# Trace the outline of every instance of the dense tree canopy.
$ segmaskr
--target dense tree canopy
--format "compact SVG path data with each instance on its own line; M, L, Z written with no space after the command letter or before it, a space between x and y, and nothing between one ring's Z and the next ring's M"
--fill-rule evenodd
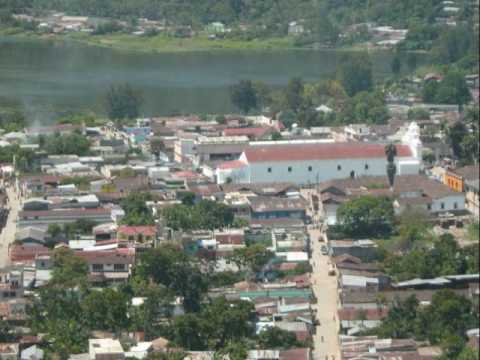
M163 285L172 290L175 294L184 298L184 306L187 311L195 311L199 310L203 294L207 289L207 285L205 279L200 270L198 262L193 258L184 253L182 249L169 245L165 245L141 254L140 263L137 267L136 273L146 281L152 280L156 283Z
M443 80L438 83L434 81L429 81L425 83L422 92L423 100L428 103L437 103L446 104L463 105L467 104L472 98L464 77L462 73L451 69L446 75Z
M112 85L107 92L105 100L106 110L108 117L115 120L128 119L132 119L137 118L140 114L141 107L143 102L143 98L142 93L134 89L130 84L124 84L122 85Z
M418 300L413 296L402 302L400 301L395 302L388 315L380 327L373 331L382 337L405 338L411 337L417 340L428 340L433 344L440 344L448 355L447 359L455 359L463 349L465 345L466 332L467 330L478 326L478 312L473 304L466 298L457 294L450 290L440 290L434 293L430 306L420 306Z
M0 129L3 129L7 132L18 131L22 131L25 126L26 128L27 122L25 116L23 107L19 103L12 101L8 101L0 98Z
M224 204L218 202L206 200L203 200L194 205L177 205L167 208L162 211L162 215L166 222L166 225L175 230L211 229L210 230L223 228L232 224L234 219L232 210Z
M337 215L338 221L343 231L346 235L354 238L385 237L390 235L393 229L394 223L394 214L392 202L391 198L381 197L363 196L345 203L341 205L337 211Z
M193 314L187 314L183 316L175 318L173 326L175 342L182 347L195 350L215 349L216 350L224 349L230 342L239 341L246 338L253 338L254 334L254 328L253 321L255 316L253 304L249 302L239 300L235 301L229 301L222 297L213 300L210 304L203 307L199 313Z
M239 268L247 269L254 273L261 271L266 264L274 257L274 254L270 251L262 244L254 244L243 248L235 249L231 259Z
M65 154L69 155L73 155L84 156L90 154L90 142L88 138L80 133L74 132L74 133L65 135L55 134L39 140L48 154L57 155Z
M433 249L428 243L415 247L407 253L401 255L393 255L387 258L384 263L386 272L395 279L401 281L416 278L434 278L440 276L447 275L473 273L478 272L479 262L479 250L477 245L460 248L452 236L447 234L441 236L433 245Z
M295 333L284 330L277 327L271 327L264 330L259 334L258 338L258 342L261 347L265 349L287 349L297 347L301 347L302 345L297 339Z
M153 225L155 222L154 218L151 212L147 206L145 202L152 200L152 196L148 193L142 192L131 192L121 203L122 208L125 212L125 216L122 220L122 223L132 226L149 225Z
M354 54L348 54L343 56L340 60L337 72L338 79L342 84L346 92L349 96L353 96L360 92L373 90L373 71L371 59L367 53L356 53Z
M247 114L251 110L257 108L259 102L257 96L253 83L249 80L243 80L236 84L231 87L231 100L234 105L244 113Z
M370 92L362 91L347 100L341 114L342 119L344 123L357 123L380 124L385 124L389 118L389 112L386 103L384 94L380 91L376 91Z
M29 149L24 149L17 145L2 147L0 153L0 162L3 163L15 164L17 170L23 172L33 172L37 168L35 160L36 157L34 152Z

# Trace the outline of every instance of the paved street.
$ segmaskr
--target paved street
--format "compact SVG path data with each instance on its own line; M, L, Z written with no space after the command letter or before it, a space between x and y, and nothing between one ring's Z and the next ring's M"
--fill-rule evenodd
M2 231L0 235L0 269L6 266L9 264L8 247L15 239L16 221L19 209L20 209L20 201L17 197L14 191L12 186L6 189L9 201L10 212L5 226Z

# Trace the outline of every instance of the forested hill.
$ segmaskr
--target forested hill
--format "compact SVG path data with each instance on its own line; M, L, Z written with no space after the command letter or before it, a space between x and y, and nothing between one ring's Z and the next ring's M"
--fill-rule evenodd
M144 17L154 20L165 20L171 23L189 25L200 25L215 21L220 21L230 24L244 22L271 25L284 26L290 21L301 19L327 19L337 26L342 26L370 21L398 27L409 27L414 23L426 23L433 22L436 16L441 15L442 9L442 0L1 0L0 10L8 9L19 12L25 9L49 10L64 11L70 14L84 15L124 19ZM471 16L474 0L456 0L456 4L460 7L464 18Z

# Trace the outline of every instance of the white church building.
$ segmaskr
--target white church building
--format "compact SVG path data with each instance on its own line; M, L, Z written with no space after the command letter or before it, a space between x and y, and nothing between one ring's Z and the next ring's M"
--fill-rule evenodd
M380 176L385 175L387 162L385 152L385 144L358 142L326 142L311 140L302 140L298 141L252 142L244 151L238 160L223 163L216 169L215 173L218 185L228 182L239 183L290 182L300 185L313 184L325 181L350 177L373 176ZM413 175L419 173L422 163L422 152L418 125L411 123L403 135L400 143L396 144L397 154L395 159L398 175Z

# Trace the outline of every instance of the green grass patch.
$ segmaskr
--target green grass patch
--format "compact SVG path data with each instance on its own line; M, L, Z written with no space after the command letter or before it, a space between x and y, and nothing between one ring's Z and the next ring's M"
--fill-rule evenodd
M219 50L269 50L294 48L293 40L289 38L277 38L247 41L243 40L229 39L210 40L208 37L201 36L190 38L177 38L163 35L159 35L151 37L138 36L127 34L94 35L80 34L73 34L67 37L73 39L92 45L123 50L133 51L154 52L171 52L194 51Z

